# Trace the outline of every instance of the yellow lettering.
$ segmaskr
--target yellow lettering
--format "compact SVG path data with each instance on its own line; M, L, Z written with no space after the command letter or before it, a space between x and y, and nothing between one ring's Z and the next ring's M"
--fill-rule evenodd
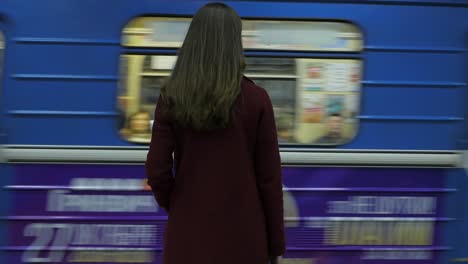
M363 226L360 222L352 221L353 222L348 222L350 226L350 230L352 231L350 235L349 244L352 245L356 245L361 243L360 240L360 235L362 232Z
M360 231L358 243L360 245L378 245L379 241L377 239L377 223L375 222L371 222L361 226Z
M360 221L336 221L325 230L325 243L335 245L396 245L401 246L408 245L431 245L433 240L433 230L434 226L432 222L392 222L370 221L364 222Z

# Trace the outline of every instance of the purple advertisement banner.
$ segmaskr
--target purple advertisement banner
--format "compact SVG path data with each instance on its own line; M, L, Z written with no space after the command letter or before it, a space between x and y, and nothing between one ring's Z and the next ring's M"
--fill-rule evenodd
M437 263L438 254L445 249L441 241L443 223L450 220L444 214L443 205L450 190L444 188L444 169L330 168L299 168L285 168L283 173L287 244L287 253L281 261L286 264L350 263L374 264L393 263ZM144 166L110 165L16 165L13 185L3 187L11 194L12 210L6 220L9 228L8 244L6 248L9 263L161 263L162 241L167 216L157 205L144 179Z

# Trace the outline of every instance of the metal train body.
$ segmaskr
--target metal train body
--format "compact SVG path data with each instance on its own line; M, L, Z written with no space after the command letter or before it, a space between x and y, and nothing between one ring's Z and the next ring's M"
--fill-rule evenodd
M435 263L468 262L468 208L464 202L468 198L467 163L462 161L468 138L468 0L384 0L312 1L228 1L253 28L244 36L246 55L253 68L248 74L267 87L285 114L285 127L289 127L281 147L284 170L284 185L288 249L282 263ZM181 34L189 19L204 2L186 1L141 1L45 0L41 1L3 0L0 4L0 50L3 55L0 96L0 140L3 161L0 165L0 263L161 263L162 236L167 216L158 208L144 183L145 142L121 136L122 123L141 107L151 108L151 101L144 98L154 98L159 77L166 77L180 43ZM351 104L353 111L346 111L347 140L341 144L314 144L316 129L327 129L319 122L334 111L343 112ZM332 79L354 70L353 80ZM125 98L125 112L117 99ZM324 86L321 77L334 80ZM291 90L286 94L280 80ZM162 34L172 41L161 41Z

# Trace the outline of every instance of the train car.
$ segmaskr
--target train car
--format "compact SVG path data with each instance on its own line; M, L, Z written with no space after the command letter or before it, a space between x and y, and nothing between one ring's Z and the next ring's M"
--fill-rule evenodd
M281 263L297 264L350 263L362 264L399 263L417 264L468 262L468 207L464 202L468 197L467 161L463 162L463 151L467 149L468 67L468 0L324 0L272 1L228 1L243 18L243 40L247 65L245 74L266 89L273 101L282 156L287 251ZM0 167L0 263L161 263L162 241L167 215L156 204L145 181L144 165L155 104L162 82L170 73L192 16L206 1L46 0L39 1L3 0L0 4L0 53L4 58L1 68L0 123L1 162Z

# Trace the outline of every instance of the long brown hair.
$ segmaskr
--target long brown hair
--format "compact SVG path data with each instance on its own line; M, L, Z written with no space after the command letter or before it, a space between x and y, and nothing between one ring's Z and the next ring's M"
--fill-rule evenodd
M243 72L244 63L242 41L242 22L235 10L222 3L211 3L202 7L193 18L182 46L179 51L178 58L173 71L161 91L162 96L171 113L180 124L199 130L222 128L227 127L230 122L233 105L240 92L240 84Z

